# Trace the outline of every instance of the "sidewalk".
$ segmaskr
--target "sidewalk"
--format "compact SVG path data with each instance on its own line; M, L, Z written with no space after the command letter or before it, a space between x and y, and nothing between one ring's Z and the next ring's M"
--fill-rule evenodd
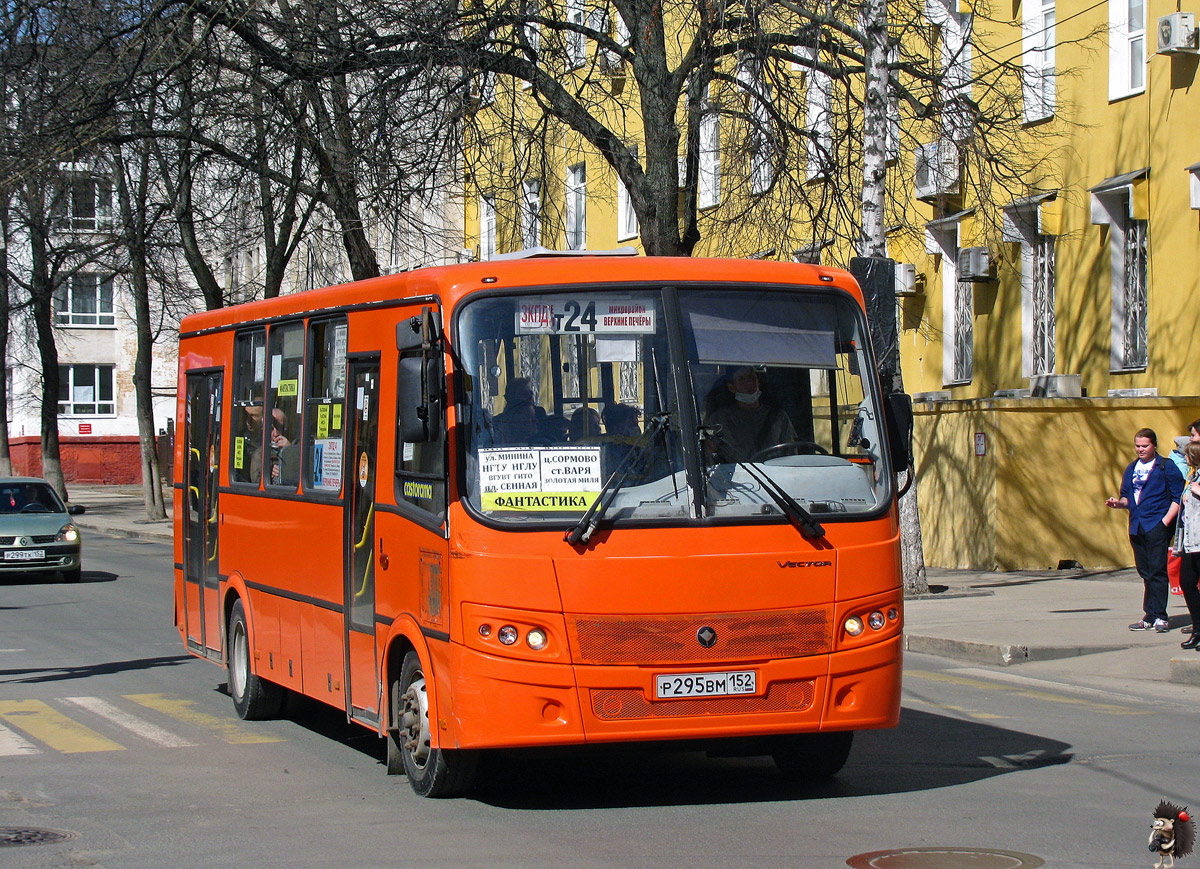
M1134 570L1094 571L1083 570L996 572L929 568L926 573L932 593L905 602L905 650L994 667L1021 665L1022 674L1064 673L1079 681L1140 683L1165 681L1200 687L1200 653L1181 650L1178 644L1187 637L1178 630L1190 620L1180 595L1169 597L1170 633L1130 632L1126 625L1141 618L1142 583ZM83 530L167 542L172 541L170 490L166 488L168 519L155 522L146 517L141 486L69 486L72 503L88 507L75 521Z

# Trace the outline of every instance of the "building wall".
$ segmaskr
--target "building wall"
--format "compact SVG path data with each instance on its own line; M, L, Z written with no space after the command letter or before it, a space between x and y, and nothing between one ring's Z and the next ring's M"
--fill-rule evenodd
M1074 561L1090 569L1122 568L1133 563L1127 532L1128 513L1106 507L1104 499L1118 494L1123 470L1135 457L1132 446L1134 432L1145 426L1155 430L1163 456L1171 451L1175 435L1186 434L1188 424L1200 417L1200 396L1166 399L990 399L916 404L917 481L926 562L936 566L984 570L1055 569L1061 561ZM975 446L982 435L982 455Z
M60 454L64 477L67 483L130 485L142 483L140 441L138 437L111 436L107 437L61 437L60 442ZM18 437L9 443L14 475L42 477L40 437Z

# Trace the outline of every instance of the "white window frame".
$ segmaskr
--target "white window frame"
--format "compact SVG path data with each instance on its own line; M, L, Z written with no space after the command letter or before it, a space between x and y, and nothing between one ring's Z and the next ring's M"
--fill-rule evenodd
M1145 87L1147 55L1146 50L1146 0L1109 0L1109 100L1113 101L1144 92Z
M114 206L114 191L110 178L89 172L66 171L62 172L62 185L56 194L57 198L53 205L57 224L60 229L76 232L99 232L111 230L113 226Z
M720 203L721 197L720 173L721 167L720 132L720 114L709 100L706 92L700 121L699 140L699 176L697 180L697 206L701 209L716 207Z
M926 226L926 252L932 254L941 254L942 290L942 377L944 386L960 386L969 384L973 378L973 358L974 342L973 325L974 313L973 298L974 288L972 282L960 281L957 264L960 245L960 223L948 220Z
M1022 24L1023 34L1023 66L1022 79L1024 120L1028 123L1046 119L1054 115L1056 107L1056 77L1055 56L1056 34L1056 11L1055 0L1026 0Z
M617 180L617 241L623 241L632 239L640 235L640 228L637 216L628 190L618 175ZM628 146L634 159L638 160L639 152L638 146L636 144Z
M587 250L586 217L586 163L581 161L568 167L566 183L565 214L565 241L567 250Z
M1043 232L1041 225L1041 203L1051 197L1044 195L1005 207L1003 214L1003 241L1019 244L1021 267L1022 376L1026 378L1055 373L1056 362L1056 236Z
M567 30L565 34L565 48L568 69L577 69L583 66L586 61L587 49L587 37L582 31ZM584 0L567 0L566 13L567 23L583 28L587 20L586 7Z
M775 182L775 154L771 107L773 102L773 94L770 86L756 66L747 61L739 65L737 77L750 103L749 114L751 126L749 138L750 164L749 169L751 193L757 195L767 192Z
M1149 229L1147 220L1135 217L1135 202L1134 183L1145 183L1144 177L1130 183L1092 191L1092 224L1109 225L1110 281L1111 285L1110 372L1115 373L1144 371L1148 364L1148 295Z
M479 197L479 211L480 261L487 261L493 258L497 253L496 244L496 219L495 200L493 195L486 194Z
M116 417L116 365L96 364L62 364L60 367L60 399L58 403L58 416L63 417ZM90 370L93 380L91 386L85 383L77 384L78 376L86 370ZM103 397L106 380L109 394L107 400ZM62 401L61 396L64 391L70 400Z
M828 73L815 67L820 59L819 49L807 48L801 52L812 65L807 71L805 96L806 104L805 123L810 137L806 140L807 176L810 180L824 176L831 170L832 154L832 114L833 80Z
M77 272L69 277L54 293L54 325L64 327L86 327L110 329L116 327L115 318L112 275L93 272ZM93 305L91 312L76 310L85 300Z
M1200 162L1199 162L1185 168L1188 174L1190 208L1193 210L1200 210Z
M520 204L520 221L521 245L523 249L530 249L541 245L541 183L539 179L527 179L522 182Z

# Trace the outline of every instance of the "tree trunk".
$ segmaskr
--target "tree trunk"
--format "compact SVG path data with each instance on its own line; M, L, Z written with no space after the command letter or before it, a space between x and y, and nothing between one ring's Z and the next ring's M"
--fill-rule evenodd
M885 228L888 89L890 80L888 68L888 0L865 0L862 12L866 37L866 76L864 97L863 184L861 204L861 233L859 251L861 257L887 257ZM917 482L914 469L909 471L914 477L899 506L903 582L906 596L929 593L923 555L922 535L917 502ZM898 338L886 341L884 351L891 357L880 362L882 368L893 372L892 383L883 385L896 393L904 391ZM894 285L887 304L895 306Z
M10 289L8 275L9 206L11 193L8 189L0 190L0 360L7 360L8 335L10 326ZM0 476L12 476L12 466L9 437L7 408L9 403L7 370L0 378L0 411L3 415L4 422L0 427Z

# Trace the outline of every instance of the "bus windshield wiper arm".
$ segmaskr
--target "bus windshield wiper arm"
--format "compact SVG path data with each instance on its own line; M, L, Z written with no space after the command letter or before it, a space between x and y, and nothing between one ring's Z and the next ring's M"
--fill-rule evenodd
M622 488L632 469L644 456L648 447L661 431L665 430L669 415L665 413L653 414L648 420L646 429L626 454L622 461L608 478L597 497L578 522L567 531L563 539L572 544L586 544L589 540L618 491Z
M822 538L825 533L823 526L801 505L776 483L776 481L763 471L755 469L748 463L737 462L759 484L796 528L805 536L811 538Z

